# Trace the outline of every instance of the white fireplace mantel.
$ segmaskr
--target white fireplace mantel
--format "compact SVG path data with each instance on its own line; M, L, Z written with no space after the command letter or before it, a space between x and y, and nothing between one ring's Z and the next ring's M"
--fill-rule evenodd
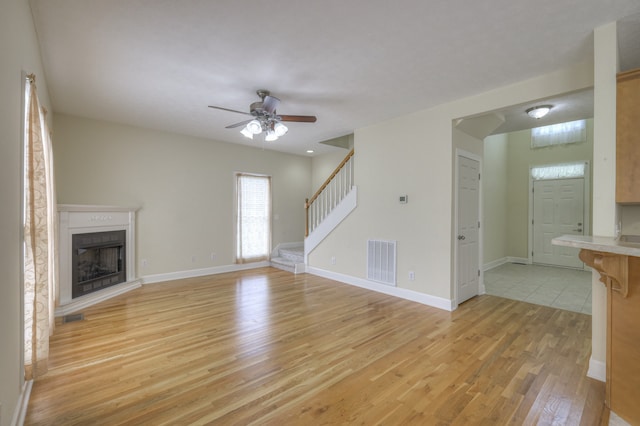
M136 213L140 208L112 206L58 204L59 226L59 287L57 296L58 304L55 311L55 316L62 316L66 315L141 286L141 279L137 278L135 261L136 257L135 231ZM74 299L72 295L71 282L72 284L71 263L72 237L75 234L119 230L126 230L126 282L121 283Z

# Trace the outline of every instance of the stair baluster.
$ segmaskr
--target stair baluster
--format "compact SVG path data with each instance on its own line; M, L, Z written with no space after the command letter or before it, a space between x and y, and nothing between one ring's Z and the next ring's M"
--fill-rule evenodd
M353 162L354 150L352 149L324 183L311 198L305 200L306 222L305 237L307 237L349 193L353 187L354 183Z

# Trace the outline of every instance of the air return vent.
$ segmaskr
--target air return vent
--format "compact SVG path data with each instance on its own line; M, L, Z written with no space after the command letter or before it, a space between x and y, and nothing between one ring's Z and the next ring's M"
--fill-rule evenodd
M396 286L396 241L368 240L367 245L367 279L389 285Z

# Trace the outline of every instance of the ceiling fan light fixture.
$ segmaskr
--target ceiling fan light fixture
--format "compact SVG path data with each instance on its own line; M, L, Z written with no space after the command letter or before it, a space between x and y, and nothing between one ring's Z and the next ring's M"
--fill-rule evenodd
M251 120L246 126L246 130L250 132L255 135L256 134L260 134L262 131L262 124L257 120Z
M289 128L280 122L276 122L274 125L273 131L274 131L277 137L280 137L287 133L288 129Z
M241 130L241 134L246 137L250 139L253 139L253 134L246 126Z
M552 105L541 105L539 106L535 106L527 109L526 112L531 118L539 119L547 115L552 107Z
M265 141L269 142L274 141L278 139L278 134L277 136L276 132L270 130L266 132Z

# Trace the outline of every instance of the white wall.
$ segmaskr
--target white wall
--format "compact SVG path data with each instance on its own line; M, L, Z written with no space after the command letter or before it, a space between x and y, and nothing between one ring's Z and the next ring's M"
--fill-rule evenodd
M137 217L138 271L141 276L184 271L232 264L234 260L234 172L253 172L272 176L273 210L273 244L302 241L304 234L304 199L309 196L311 184L311 159L305 157L115 124L65 115L55 114L54 149L59 204L94 204L142 207ZM141 259L147 259L146 267L141 264ZM211 252L216 254L215 260L211 261Z
M50 110L45 80L29 6L27 0L3 0L0 16L0 51L2 55L0 62L0 239L0 269L2 276L0 280L0 398L1 409L0 426L9 425L16 413L24 382L22 330L23 324L21 266L21 202L21 190L23 127L23 102L24 74L36 73L38 93L41 103Z
M360 278L366 277L365 247L367 238L398 240L398 287L452 300L452 216L453 138L452 125L453 119L469 116L536 99L591 87L593 80L593 64L578 64L573 67L511 85L502 88L360 129L355 131L355 181L358 188L358 208L318 247L310 255L309 260L312 267ZM409 196L409 204L398 204L397 197L403 193ZM417 133L413 130L417 121L428 131ZM408 281L409 270L415 271L415 281ZM330 261L335 255L335 266Z
M615 191L616 125L616 75L618 71L617 24L611 23L598 28L594 32L594 148L593 171L593 234L600 236L614 236L616 219ZM606 289L599 281L599 274L594 270L592 280L592 348L590 374L599 366L602 375L606 359Z

